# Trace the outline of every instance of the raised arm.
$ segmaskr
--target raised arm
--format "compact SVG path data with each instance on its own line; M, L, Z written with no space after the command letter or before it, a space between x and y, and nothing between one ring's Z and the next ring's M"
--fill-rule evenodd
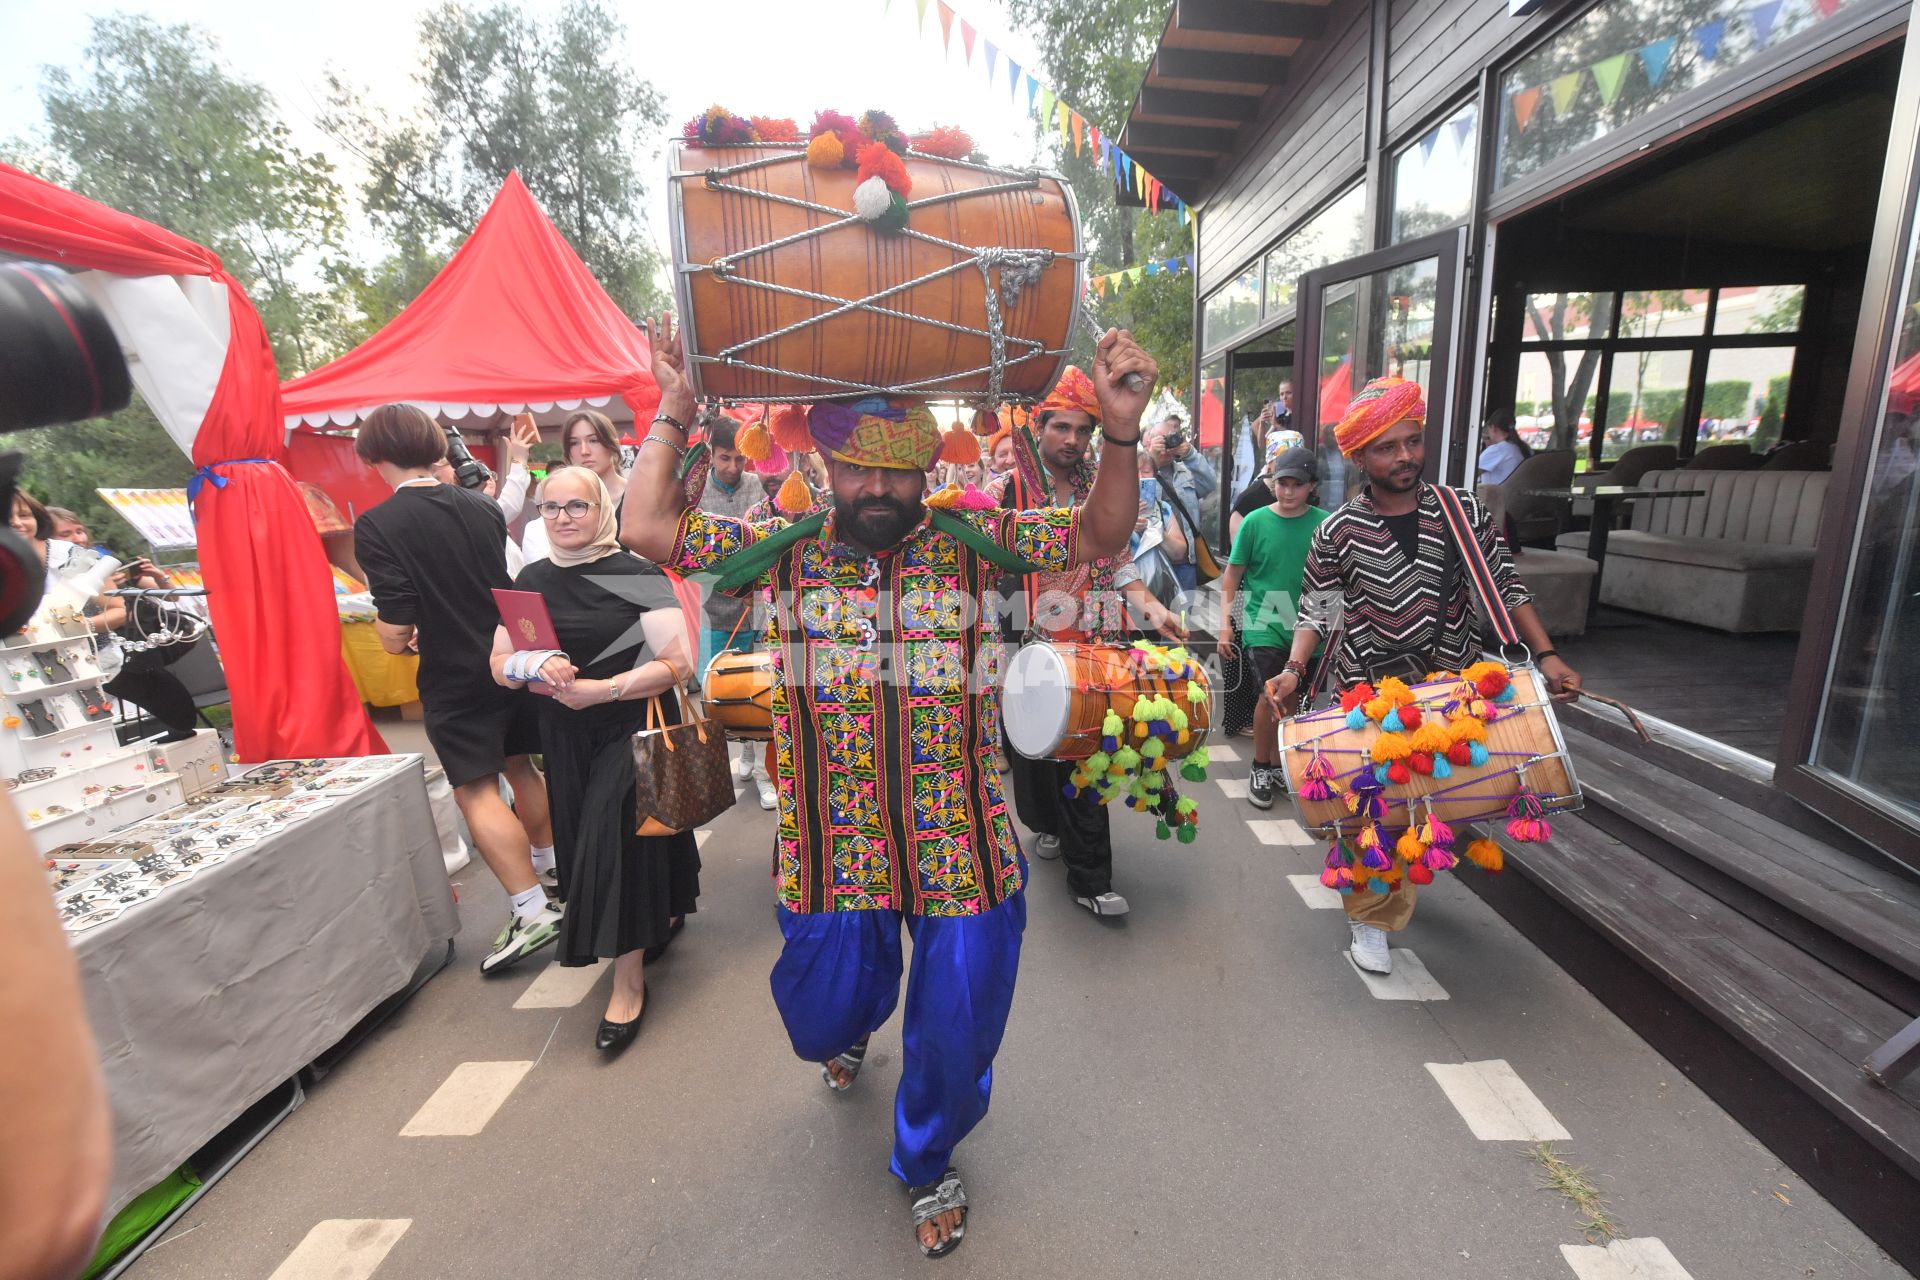
M671 314L662 314L652 326L653 375L662 395L656 417L642 436L637 458L628 475L619 536L624 546L659 564L670 559L685 503L678 472L687 446L686 424L693 420L694 400L686 369L684 342Z
M1081 564L1117 554L1126 547L1138 518L1139 502L1137 450L1143 416L1159 373L1154 361L1125 330L1109 329L1098 342L1091 375L1099 405L1103 445L1095 480L1080 514L1076 558ZM1133 372L1142 375L1137 389L1129 389L1124 378Z

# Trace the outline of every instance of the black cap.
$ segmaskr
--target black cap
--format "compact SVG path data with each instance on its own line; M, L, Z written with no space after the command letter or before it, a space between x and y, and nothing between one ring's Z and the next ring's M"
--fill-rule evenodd
M1276 481L1282 479L1292 479L1311 484L1317 480L1317 461L1313 452L1303 447L1293 447L1282 452L1275 460L1271 469L1271 478Z

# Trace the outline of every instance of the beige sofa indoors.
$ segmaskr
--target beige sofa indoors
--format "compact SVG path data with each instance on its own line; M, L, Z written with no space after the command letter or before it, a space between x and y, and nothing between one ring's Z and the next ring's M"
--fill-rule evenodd
M1601 600L1606 604L1735 633L1798 630L1811 584L1817 531L1831 473L1820 471L1762 471L1666 470L1646 473L1640 488L1705 491L1705 496L1634 502L1630 526L1612 532L1602 575ZM1561 534L1557 544L1562 550L1585 551L1587 532Z

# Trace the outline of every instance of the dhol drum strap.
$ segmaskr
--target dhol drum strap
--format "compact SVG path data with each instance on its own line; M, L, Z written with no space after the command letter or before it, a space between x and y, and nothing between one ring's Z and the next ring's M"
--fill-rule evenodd
M1502 645L1510 646L1520 642L1517 628L1504 601L1459 493L1450 487L1435 485L1435 490L1452 538L1467 569L1473 586Z

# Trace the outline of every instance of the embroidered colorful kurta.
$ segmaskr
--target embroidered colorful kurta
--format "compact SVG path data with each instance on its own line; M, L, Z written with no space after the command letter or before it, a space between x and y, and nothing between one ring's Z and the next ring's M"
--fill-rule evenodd
M796 913L891 910L917 916L968 916L993 908L1022 887L1018 848L995 766L989 709L997 659L997 620L979 607L1001 572L953 537L923 523L893 550L870 558L834 537L831 514L820 533L787 547L762 584L773 600L767 639L774 671L772 705L779 806L775 868L779 904ZM1053 572L1071 567L1077 543L1078 513L1065 508L1027 512L955 512L1013 555ZM704 572L783 525L747 522L688 509L682 515L668 567L684 573Z

